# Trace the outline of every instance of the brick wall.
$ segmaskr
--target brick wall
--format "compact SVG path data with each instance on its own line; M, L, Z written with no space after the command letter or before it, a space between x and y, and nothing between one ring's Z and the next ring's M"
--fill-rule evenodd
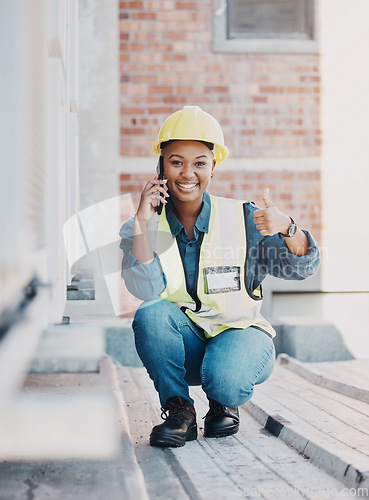
M121 154L127 156L147 156L156 137L160 126L166 116L187 104L196 104L215 116L221 123L232 157L253 157L316 156L320 155L321 137L319 118L320 80L318 55L290 54L283 55L229 54L213 53L212 48L212 1L190 2L169 0L143 1L120 1L120 63L121 85Z

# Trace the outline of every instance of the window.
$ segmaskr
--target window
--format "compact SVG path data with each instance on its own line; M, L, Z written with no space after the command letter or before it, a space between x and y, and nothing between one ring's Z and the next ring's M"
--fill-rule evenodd
M293 53L314 53L318 51L317 32L317 23L316 0L218 0L214 13L214 50L220 52Z

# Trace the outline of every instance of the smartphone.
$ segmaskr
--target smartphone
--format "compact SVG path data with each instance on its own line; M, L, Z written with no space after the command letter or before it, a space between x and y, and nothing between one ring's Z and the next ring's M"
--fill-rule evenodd
M163 156L160 156L159 159L157 168L158 174L158 178L162 180L163 178L164 180L164 161ZM163 203L162 202L158 200L157 211L158 214L160 215L162 211L163 205Z

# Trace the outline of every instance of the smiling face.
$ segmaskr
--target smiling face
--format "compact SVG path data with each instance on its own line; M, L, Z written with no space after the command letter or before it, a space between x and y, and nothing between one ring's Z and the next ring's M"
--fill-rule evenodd
M207 188L209 184L212 172L215 166L214 155L207 146L197 141L183 140L178 140L167 145L162 152L164 159L164 176L167 180L167 185L173 202L201 202L203 193Z

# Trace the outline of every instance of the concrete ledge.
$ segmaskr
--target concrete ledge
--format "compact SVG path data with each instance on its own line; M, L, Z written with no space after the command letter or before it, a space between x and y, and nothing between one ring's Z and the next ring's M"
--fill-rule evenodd
M349 360L353 359L352 355L344 344L342 337L336 327L330 323L320 318L282 317L271 320L271 322L276 331L277 335L273 340L276 348L277 355L281 353L285 353L303 362L315 362ZM122 366L142 367L142 363L137 354L134 342L134 334L132 328L128 326L121 327L117 326L106 326L106 352L117 360Z
M321 318L301 317L280 317L269 320L276 331L276 336L274 340L277 355L281 353L285 353L303 362L317 362L346 360L355 359L346 346L340 333L335 326Z
M105 329L99 326L77 323L71 323L71 324L51 326L44 331L37 350L31 365L30 372L37 373L68 372L97 372L99 369L99 362L105 354Z
M134 340L134 334L131 327L106 327L106 353L110 355L123 366L142 367L143 365L136 351Z
M324 365L321 364L321 370L316 365L303 363L293 358L286 354L280 354L278 358L280 364L282 364L291 371L309 380L315 384L335 391L365 402L369 404L369 390L363 387L357 387L347 382L342 382L331 377L324 372ZM353 365L353 364L366 362L366 366L369 368L369 360L348 360L344 363ZM346 378L350 378L350 374L344 369L349 367L348 366L344 367L341 362L336 370L345 371ZM364 385L366 381L362 379L362 384ZM369 377L369 370L368 371L368 379Z
M271 433L293 448L349 487L369 491L369 468L368 445L369 439L366 431L369 408L365 402L355 400L347 396L316 385L294 373L289 373L283 358L278 358L276 367L270 379L256 388L252 399L242 406Z
M46 373L28 374L18 395L2 405L0 416L0 458L4 460L33 460L74 458L78 459L110 459L119 453L120 432L119 417L122 411L115 382L115 366L107 356L101 363L99 373Z
M260 398L255 398L247 403L247 411L272 434L278 437L288 445L294 448L306 458L309 458L312 462L321 467L333 476L341 481L350 488L369 488L369 471L364 463L358 464L339 456L333 448L330 449L323 441L319 442L319 437L314 438L308 437L310 429L307 427L305 422L301 422L295 417L293 422L284 419L284 417L274 413L272 407Z

